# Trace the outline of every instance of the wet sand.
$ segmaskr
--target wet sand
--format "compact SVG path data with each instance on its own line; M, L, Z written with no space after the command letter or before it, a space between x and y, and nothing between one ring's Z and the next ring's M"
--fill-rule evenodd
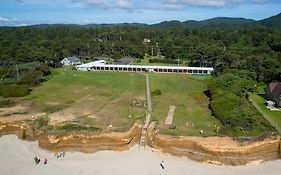
M226 175L275 175L279 175L281 171L281 160L272 161L254 165L231 167L233 166L221 166L195 162L185 158L182 158L166 155L150 148L145 150L140 150L138 146L133 147L130 151L122 152L102 151L92 154L87 154L76 152L66 152L66 156L63 158L56 158L53 153L39 148L37 142L30 142L19 140L15 135L9 135L0 137L0 175L22 175L26 174L33 175L47 175L51 174L62 175L91 175L95 174L100 175L124 175L128 174L139 175L190 175ZM33 158L36 156L42 160L38 165L35 165ZM163 170L160 165L160 164L163 159L166 168ZM46 157L48 160L48 164L44 165L43 162Z

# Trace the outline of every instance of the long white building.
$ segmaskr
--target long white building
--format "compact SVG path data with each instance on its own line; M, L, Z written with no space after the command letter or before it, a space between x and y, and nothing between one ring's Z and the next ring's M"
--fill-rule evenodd
M77 70L84 71L110 71L129 72L147 72L166 73L173 73L192 74L211 74L211 72L215 70L214 69L210 67L187 67L167 66L156 66L136 65L118 65L99 63L92 62L90 63L84 64L77 66L76 67Z

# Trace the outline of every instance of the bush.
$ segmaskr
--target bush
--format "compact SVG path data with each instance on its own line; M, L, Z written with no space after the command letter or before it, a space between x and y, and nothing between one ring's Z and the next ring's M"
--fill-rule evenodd
M45 126L47 126L48 122L48 117L40 117L34 120L34 124L37 129L41 128Z
M152 91L152 95L155 96L160 96L162 93L160 89L154 89L156 90Z
M43 72L41 71L33 71L35 72L30 72L26 73L24 77L22 77L18 83L19 84L25 85L29 85L31 86L39 84L42 80Z
M49 67L47 66L49 65L43 64L39 65L39 66L35 68L35 73L37 71L41 71L44 77L45 76L52 74L51 73L51 71Z
M259 116L259 114L251 108L250 104L243 98L238 96L235 94L231 92L224 92L224 94L219 94L212 96L213 100L211 102L211 106L213 110L215 116L227 127L234 128L238 128L242 127L246 130L252 130L258 125L260 125L260 121L258 120Z
M25 96L29 94L29 88L27 86L21 85L0 85L0 96L2 96L6 98L11 97L21 97Z
M241 132L254 131L263 132L269 129L267 123L264 118L260 115L248 101L247 96L249 92L253 92L255 90L255 86L254 75L251 74L244 71L237 71L234 73L227 73L220 76L214 78L210 81L208 85L208 89L211 95L211 102L210 106L215 117L219 119L224 125L226 129L230 129L234 133Z

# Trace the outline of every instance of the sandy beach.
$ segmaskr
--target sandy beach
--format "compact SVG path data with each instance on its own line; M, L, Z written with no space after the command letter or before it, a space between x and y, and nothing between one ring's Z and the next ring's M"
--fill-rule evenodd
M137 145L130 150L125 152L101 151L94 154L85 154L77 152L66 152L66 156L63 158L56 158L53 153L49 152L38 147L38 143L19 140L15 135L9 135L0 137L0 175L20 175L24 174L35 175L47 175L51 174L62 175L91 175L95 174L102 175L123 175L127 174L142 175L160 175L164 174L177 175L186 175L190 174L195 175L220 175L224 174L233 175L243 174L248 175L279 175L281 171L281 160L267 162L265 163L253 165L232 167L233 166L221 166L195 162L188 159L170 156L149 148L141 151ZM42 160L38 165L35 165L33 158L36 156ZM160 165L161 161L164 161L165 169L163 170ZM48 159L48 164L44 165L43 162L44 158Z

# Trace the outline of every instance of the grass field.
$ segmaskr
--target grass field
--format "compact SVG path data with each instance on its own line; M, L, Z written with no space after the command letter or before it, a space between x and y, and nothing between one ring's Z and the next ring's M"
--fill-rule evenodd
M55 123L55 129L76 128L67 121L78 120L83 127L95 127L100 128L104 131L124 131L131 127L134 122L139 121L144 121L145 113L145 78L144 74L132 73L100 72L85 72L56 70L54 76L33 91L29 96L25 97L24 101L29 102L33 112L45 112L49 119ZM149 76L151 86L151 90L160 89L162 93L160 96L152 96L153 120L158 121L160 132L173 135L202 135L207 136L216 134L216 126L221 126L220 122L215 119L208 108L209 101L203 92L206 88L207 81L208 77L192 77L187 75L159 74L150 73ZM174 122L177 126L176 130L170 130L169 127L164 125L164 121L168 113L170 105L176 106L174 117ZM203 134L200 134L200 130L203 130ZM112 124L112 128L107 128ZM67 127L63 126L64 122Z
M162 94L158 96L152 96L153 120L158 121L158 126L161 133L173 135L203 135L205 136L216 135L216 129L215 125L221 127L221 123L215 118L211 114L211 112L208 108L209 101L203 92L206 88L207 81L208 77L193 77L185 75L159 74L150 74L149 77L150 78L151 90L160 89ZM165 126L164 122L169 110L169 107L172 105L176 107L174 115L174 124L176 124L176 130L169 129L169 126ZM203 130L203 134L200 134L200 130Z
M145 79L144 75L131 73L96 72L62 71L32 91L31 95L27 96L24 100L30 102L30 105L33 111L38 112L46 112L50 119L51 120L64 121L76 119L80 120L81 124L92 126L97 126L106 131L109 125L113 125L111 130L118 131L124 131L131 127L134 122L138 120L143 121L145 116L145 107L131 105L134 100L142 105L145 100Z
M268 117L269 122L275 127L276 127L280 134L281 134L281 111L271 111L267 109L264 103L265 101L265 99L261 96L257 94L251 94L251 97L255 105L256 104L258 108L258 109L267 120Z
M146 111L146 91L145 78L144 74L136 73L100 72L85 72L59 69L55 69L52 76L47 77L47 81L34 89L31 95L23 98L21 102L29 105L29 114L40 113L46 113L42 121L49 119L49 123L56 132L73 130L74 132L83 130L107 132L114 131L123 131L127 130L137 121L144 122ZM148 73L149 77L152 95L152 120L157 122L160 133L179 136L211 136L220 134L233 136L224 130L221 123L211 113L208 107L210 101L203 92L207 89L208 77L196 77L189 75ZM264 99L256 94L252 94L252 99L277 126L281 127L281 112L268 111L263 104ZM168 114L170 106L176 106L173 122L176 126L175 130L169 128L164 122ZM162 95L153 95L153 91L159 89ZM15 105L7 101L3 105ZM40 125L45 122L39 122L39 127ZM202 129L203 133L199 133ZM38 122L34 124L38 125ZM78 121L79 125L76 125ZM217 130L219 126L220 130Z

